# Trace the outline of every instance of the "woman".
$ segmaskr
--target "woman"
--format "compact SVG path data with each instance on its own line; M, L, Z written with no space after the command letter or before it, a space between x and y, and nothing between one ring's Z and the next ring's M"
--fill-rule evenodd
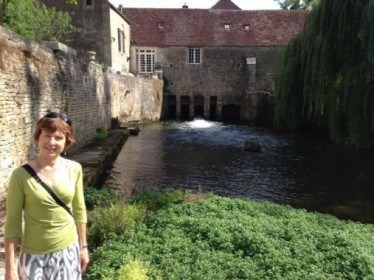
M34 137L38 147L39 153L36 159L32 160L25 166L19 167L13 171L8 188L6 207L5 235L6 280L21 279L66 279L70 280L81 279L81 273L85 271L89 261L86 237L86 225L87 219L83 191L82 169L79 163L61 157L61 153L73 143L74 139L71 121L64 115L52 112L47 114L38 122ZM17 267L15 263L16 250L20 243L21 251ZM62 201L64 207L58 204L49 192ZM21 223L24 219L24 227ZM45 190L43 184L47 185Z

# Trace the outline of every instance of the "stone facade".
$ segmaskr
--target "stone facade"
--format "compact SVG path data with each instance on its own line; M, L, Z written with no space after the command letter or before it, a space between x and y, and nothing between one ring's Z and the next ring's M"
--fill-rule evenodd
M278 72L282 63L284 47L303 30L309 12L297 10L292 11L276 10L242 10L230 0L219 0L211 9L191 9L186 5L179 9L127 8L123 7L118 9L132 22L131 35L132 39L130 72L141 75L152 75L162 73L165 84L164 92L165 102L163 117L186 120L198 117L214 120L233 121L243 121L262 124L272 124L275 99L275 85Z
M77 5L66 4L65 1L45 0L41 1L49 7L54 7L59 10L69 12L72 16L73 24L81 30L76 34L67 42L63 42L77 50L82 58L88 52L93 50L96 54L96 59L107 67L111 67L114 72L129 73L130 39L130 22L107 0L79 0Z
M118 118L121 123L135 120L146 121L155 121L160 119L162 102L163 81L159 80L134 77L122 76L105 70L98 64L81 60L70 50L63 52L59 50L54 51L46 47L26 40L0 27L0 172L0 199L4 196L9 177L13 169L36 155L36 148L32 135L38 120L48 111L56 111L67 114L72 120L76 135L76 149L95 139L97 129L108 129L113 118Z
M201 48L201 64L186 64L188 57L188 48L180 47L157 48L157 61L163 70L163 78L165 82L164 94L166 99L179 105L174 108L165 103L164 112L168 116L174 109L176 118L192 118L198 115L206 119L228 119L233 116L230 112L230 106L236 106L238 114L237 116L240 120L267 123L271 120L271 112L263 114L257 110L271 110L277 72L283 60L283 49L278 47L250 47L246 48L232 47L219 47Z

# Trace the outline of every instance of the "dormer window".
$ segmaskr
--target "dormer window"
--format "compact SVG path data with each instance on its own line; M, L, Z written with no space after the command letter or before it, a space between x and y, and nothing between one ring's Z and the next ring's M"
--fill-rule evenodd
M94 9L94 0L85 0L81 2L84 3L84 8L87 9Z
M226 30L230 30L230 23L225 23L224 26L225 31Z
M243 27L244 31L249 32L250 30L250 25L248 24L247 24L243 25Z

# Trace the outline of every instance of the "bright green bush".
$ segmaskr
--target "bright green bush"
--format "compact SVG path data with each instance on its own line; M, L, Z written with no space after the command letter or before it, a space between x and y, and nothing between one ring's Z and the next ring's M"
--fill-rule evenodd
M133 260L121 267L119 271L118 280L148 280L149 278L147 275L148 271L145 265L137 260Z
M101 245L104 241L122 236L131 230L136 224L144 221L146 216L146 209L144 206L135 204L131 205L127 205L122 202L116 202L106 206L100 206L95 208L89 215L90 224L87 232L89 244L94 247Z
M148 224L139 224L127 234L110 240L92 254L92 263L87 275L89 279L118 279L118 274L121 268L133 259L147 264L148 275L150 279L259 279L364 279L369 280L374 278L374 226L342 221L332 216L312 213L274 204L227 198L211 197L206 200L190 203L172 204L159 210Z

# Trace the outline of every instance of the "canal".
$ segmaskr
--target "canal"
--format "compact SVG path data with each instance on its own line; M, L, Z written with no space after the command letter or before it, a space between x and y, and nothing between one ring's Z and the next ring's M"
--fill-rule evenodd
M144 189L154 189L158 190L175 189L200 190L234 198L244 198L290 205L294 207L331 214L343 219L349 219L374 224L374 150L361 150L337 146L321 136L292 134L293 135L283 135L265 128L240 125L229 125L201 120L186 122L162 122L143 126L138 136L129 138L119 154L105 183L108 187L121 190L129 195ZM244 152L244 142L249 139L259 141L262 149L259 153Z

